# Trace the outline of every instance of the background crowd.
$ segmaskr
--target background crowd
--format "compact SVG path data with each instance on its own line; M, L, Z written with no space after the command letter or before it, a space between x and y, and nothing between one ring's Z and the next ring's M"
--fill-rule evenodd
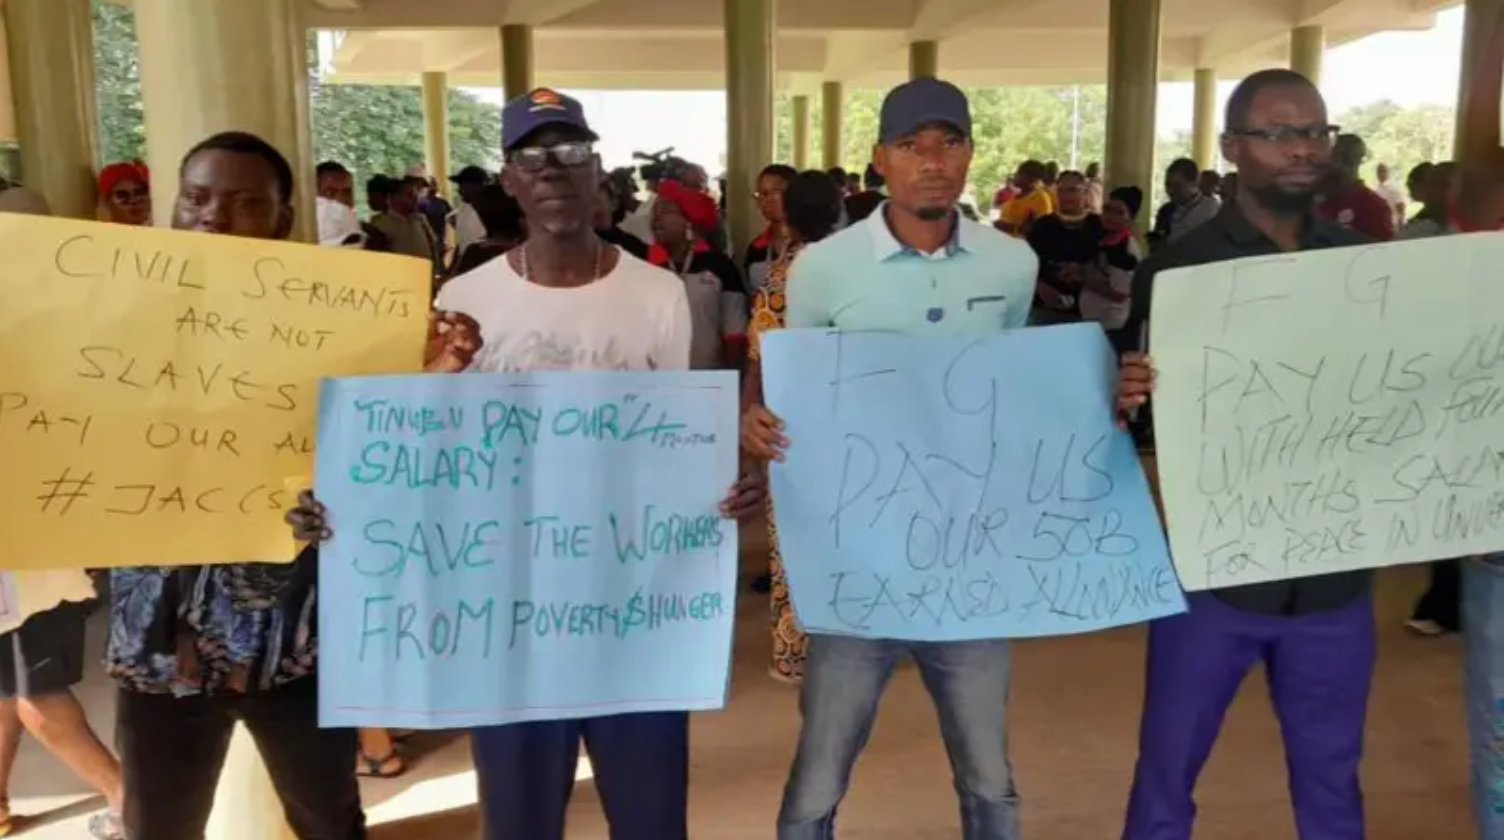
M684 282L690 310L689 366L698 369L745 370L749 402L761 401L756 362L762 335L786 325L788 277L795 260L807 247L878 213L888 196L884 177L874 165L862 173L809 170L770 161L758 178L756 198L766 226L748 243L729 242L722 195L703 167L667 154L636 168L600 173L591 202L593 232L624 255L668 270ZM1189 159L1177 159L1166 166L1163 188L1168 200L1141 226L1148 185L1125 185L1107 191L1096 163L1079 172L1038 160L1021 161L985 209L962 204L958 212L1028 244L1039 263L1030 324L1098 322L1119 355L1144 347L1146 291L1134 286L1139 261L1176 243L1236 203L1238 174L1204 171ZM451 283L517 251L531 237L528 215L503 178L476 165L461 169L446 192L418 165L401 175L375 175L362 184L363 209L350 169L330 160L305 177L316 178L319 244L403 255L424 261L432 270L436 298ZM124 837L125 788L120 765L94 734L70 689L82 676L85 606L65 604L0 637L0 836L14 826L3 794L23 730L31 733L105 796L109 807L90 824L96 838ZM1461 231L1455 211L1457 167L1442 161L1414 166L1401 189L1381 162L1373 186L1358 176L1368 154L1361 137L1340 133L1315 208L1317 214L1376 241L1442 235ZM279 155L251 137L214 138L184 160L185 185L195 173L213 184L258 174L236 170L247 156L262 161L281 207L289 202L293 174ZM771 506L767 516L771 549L768 573L757 586L770 594L774 650L769 672L780 681L799 682L804 676L808 644L793 618ZM123 225L152 225L151 173L138 161L109 164L98 175L100 219ZM1434 582L1410 624L1418 632L1435 635L1459 628L1456 563L1437 564ZM357 774L386 777L404 772L399 736L375 729L361 733L349 756ZM0 192L0 211L46 214L45 203L21 185ZM127 660L111 659L111 672L126 686L151 677ZM162 731L168 719L140 705L141 731ZM265 229L240 235L286 236L275 219ZM345 787L317 794L336 800L354 788ZM287 674L289 682L312 671L311 652L304 671ZM563 142L544 155L573 154ZM1141 444L1151 447L1146 424L1140 425ZM215 583L237 593L237 581ZM184 593L204 583L183 581ZM179 206L173 220L186 226Z

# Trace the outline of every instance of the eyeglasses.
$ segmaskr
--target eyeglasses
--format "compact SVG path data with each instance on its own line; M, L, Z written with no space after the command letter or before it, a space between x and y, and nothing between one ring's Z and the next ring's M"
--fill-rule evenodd
M507 153L506 161L521 170L532 172L540 171L546 167L551 158L557 165L564 167L579 167L591 161L593 154L593 147L591 143L582 141L573 141L546 147L526 147L515 149Z
M754 199L759 201L768 199L781 197L785 194L785 190L769 190L767 191L758 191L753 194Z
M1286 145L1302 142L1318 142L1330 144L1340 132L1340 126L1332 125L1315 125L1313 126L1281 126L1265 129L1230 129L1225 132L1228 136L1267 141L1279 145Z

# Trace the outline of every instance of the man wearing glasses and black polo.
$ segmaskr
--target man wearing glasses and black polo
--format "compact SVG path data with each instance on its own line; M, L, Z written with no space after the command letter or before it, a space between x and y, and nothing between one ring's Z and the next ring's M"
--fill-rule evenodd
M1216 739L1225 713L1249 670L1260 662L1266 667L1272 702L1282 728L1298 835L1305 840L1362 840L1366 834L1359 777L1367 701L1376 653L1370 571L1357 571L1190 593L1187 613L1150 624L1146 688L1137 765L1123 840L1190 840L1195 811L1192 793ZM1135 276L1130 329L1144 330L1155 274L1165 270L1240 258L1365 244L1368 238L1315 214L1316 196L1329 173L1334 134L1322 96L1308 79L1290 70L1262 70L1244 80L1228 101L1221 152L1239 168L1237 199L1216 217L1143 263ZM1152 386L1151 362L1140 353L1124 357L1118 408L1131 410L1145 404Z

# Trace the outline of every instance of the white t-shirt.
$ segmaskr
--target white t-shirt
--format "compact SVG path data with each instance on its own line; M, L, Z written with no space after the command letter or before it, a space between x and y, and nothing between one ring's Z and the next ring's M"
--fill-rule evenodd
M1087 289L1080 292L1079 305L1082 319L1086 321L1097 321L1107 330L1117 330L1123 327L1130 313L1131 300L1115 301ZM1104 258L1099 257L1096 263L1088 266L1086 270L1106 280L1112 290L1123 295L1131 295L1133 272L1108 264ZM1134 257L1141 260L1144 255L1137 239L1131 237L1128 241L1128 251Z
M1396 230L1402 227L1405 221L1401 214L1401 209L1405 203L1406 195L1392 182L1378 184L1374 189L1376 193L1382 197L1388 205L1395 221Z
M688 370L692 325L684 283L675 275L621 252L617 266L606 276L587 286L561 289L538 285L521 278L505 257L495 259L443 285L435 308L466 314L478 321L484 343L468 370L481 373L585 370L617 370L621 371Z
M483 223L474 207L468 204L462 204L453 214L456 236L457 255L470 245L487 238L487 233Z

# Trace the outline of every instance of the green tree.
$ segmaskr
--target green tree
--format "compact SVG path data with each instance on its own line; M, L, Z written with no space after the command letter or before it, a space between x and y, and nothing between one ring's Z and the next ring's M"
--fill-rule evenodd
M1022 160L1034 158L1070 166L1073 147L1078 168L1102 159L1105 147L1105 86L1066 87L971 88L966 91L971 102L976 150L968 181L978 200L984 202ZM841 165L849 171L862 171L871 160L883 91L849 90L844 107L844 147ZM776 105L775 159L791 161L792 121L791 97L781 95ZM820 108L811 108L811 161L817 161L824 116Z
M377 173L400 174L425 158L421 93L417 87L342 85L330 85L311 80L311 109L315 155L318 160L338 160L362 177ZM92 0L102 157L106 162L145 158L145 137L134 14L129 7L104 0ZM472 164L493 167L499 163L500 109L460 90L449 92L451 169Z
M843 147L841 160L835 163L848 171L863 172L871 159L871 150L876 140L878 116L883 92L868 90L851 90L847 92L843 110ZM775 101L775 133L774 156L776 161L792 163L792 96L781 92ZM828 168L821 156L824 119L823 110L816 99L810 110L809 159L812 168Z
M105 0L93 0L92 5L97 93L98 127L102 158L105 163L144 158L146 153L135 19L132 8Z
M315 155L318 160L338 160L362 178L379 173L400 175L425 158L425 150L421 91L413 86L315 85L311 96ZM450 158L451 170L470 164L493 167L499 163L500 137L500 109L463 92L451 90L449 96Z
M1388 164L1394 172L1396 180L1402 182L1410 169L1421 162L1435 162L1451 159L1455 121L1455 109L1439 105L1423 105L1406 108L1388 99L1350 108L1335 118L1343 131L1356 134L1365 140L1370 154L1363 174L1373 182L1373 168L1380 162Z

